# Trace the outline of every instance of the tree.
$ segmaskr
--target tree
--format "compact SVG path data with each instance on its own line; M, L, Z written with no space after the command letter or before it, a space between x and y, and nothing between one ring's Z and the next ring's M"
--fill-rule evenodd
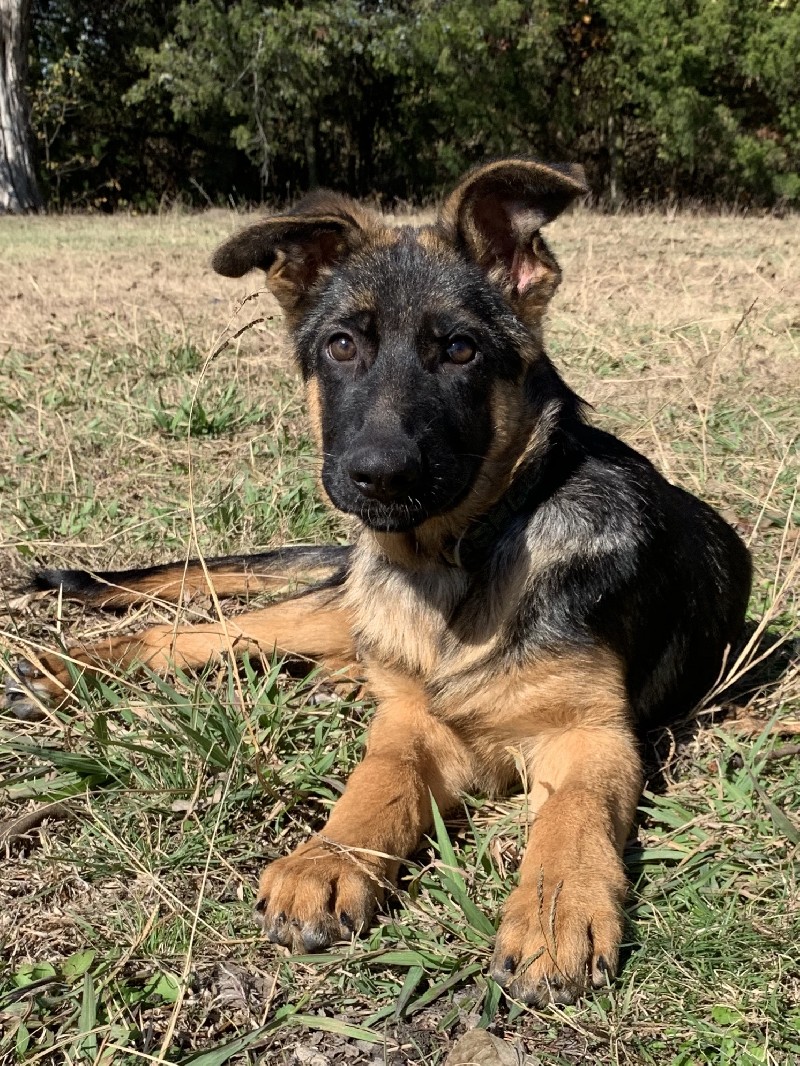
M109 211L122 207L149 210L178 199L205 203L221 189L240 198L258 196L258 174L241 176L243 157L233 149L220 151L227 138L227 128L216 129L211 123L193 133L173 116L166 94L156 89L145 101L129 100L128 92L145 73L138 52L155 46L172 32L178 0L32 0L30 67L31 123L34 135L40 188L50 208L84 208Z
M26 89L28 36L29 32L30 0L0 0L0 212L20 212L34 210L41 206L35 179L29 139L29 115Z

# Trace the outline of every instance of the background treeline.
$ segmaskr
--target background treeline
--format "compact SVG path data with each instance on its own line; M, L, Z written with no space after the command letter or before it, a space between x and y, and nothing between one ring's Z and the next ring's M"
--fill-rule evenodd
M692 198L753 204L800 201L800 4L793 0L212 0L34 0L30 62L32 121L40 186L50 207L150 208L178 199L195 203L284 199L318 183L391 199L417 200L435 193L476 160L512 152L583 161L598 198L612 202Z

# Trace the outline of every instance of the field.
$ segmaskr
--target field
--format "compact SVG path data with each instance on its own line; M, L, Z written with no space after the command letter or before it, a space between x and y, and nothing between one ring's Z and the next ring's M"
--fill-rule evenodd
M614 217L578 211L550 227L566 278L549 315L548 348L567 378L595 408L594 417L651 457L669 477L716 504L748 540L757 562L750 638L705 706L681 730L652 737L648 788L626 857L631 881L624 970L617 984L574 1008L535 1011L509 1001L483 974L493 928L524 843L522 800L471 799L405 868L397 897L367 938L320 956L292 957L262 940L250 915L258 869L317 827L356 760L371 709L363 694L245 664L171 679L108 677L35 722L0 716L0 1063L390 1064L437 1066L465 1028L487 1026L541 1066L560 1064L783 1064L800 1062L800 692L798 436L800 420L800 219L650 214ZM237 284L212 275L209 252L243 220L221 210L201 215L0 219L4 287L0 301L0 666L33 651L174 616L158 604L120 616L85 610L52 596L20 592L32 564L112 567L348 536L344 522L324 507L279 312L256 276ZM179 609L186 618L213 614L215 605L194 602Z

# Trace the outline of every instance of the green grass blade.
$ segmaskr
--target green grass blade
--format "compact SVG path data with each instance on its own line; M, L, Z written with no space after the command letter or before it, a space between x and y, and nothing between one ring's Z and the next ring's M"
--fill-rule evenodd
M448 832L434 799L431 794L431 800L436 844L443 864L440 871L442 883L447 887L459 906L470 927L480 934L482 938L492 938L495 933L494 927L489 919L470 899Z
M97 1023L97 1008L96 995L93 978L89 972L84 972L84 978L80 1012L78 1022L78 1034L84 1038L79 1040L78 1045L83 1055L92 1062L96 1056L97 1050L97 1036L94 1030Z
M251 1047L262 1037L267 1030L267 1026L260 1026L259 1028L216 1047L196 1054L192 1054L185 1058L179 1060L179 1066L224 1066L230 1059Z
M355 1040L359 1040L371 1043L383 1043L385 1037L364 1026L348 1023L335 1018L301 1014L292 1014L285 1020L290 1024L304 1027L309 1029L329 1032Z
M394 1012L394 1016L397 1020L402 1016L407 1005L411 997L423 979L426 971L420 966L412 966L408 970L401 990L396 1003Z

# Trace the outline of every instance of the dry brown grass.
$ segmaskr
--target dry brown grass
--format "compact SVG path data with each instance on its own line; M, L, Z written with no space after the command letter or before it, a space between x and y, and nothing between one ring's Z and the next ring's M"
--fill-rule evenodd
M566 277L549 323L549 349L568 380L595 406L597 419L649 455L672 478L719 506L751 542L758 565L751 615L783 650L782 666L745 674L751 692L736 696L747 734L705 730L671 756L667 792L644 827L632 912L639 946L618 993L568 1015L526 1013L502 1024L553 1062L791 1062L792 1024L800 1025L797 888L793 867L797 761L773 752L800 714L798 651L798 432L800 421L800 220L656 214L614 217L575 212L550 229ZM8 1003L26 1003L30 1049L0 1043L0 1056L45 1057L40 1032L49 1031L72 1061L157 1061L165 1036L174 1028L173 1056L255 1027L294 1005L296 1019L268 1034L271 1061L291 1063L317 1053L326 1062L373 1060L341 1030L313 1043L318 1010L384 1032L388 1062L437 1063L454 1031L489 1011L490 991L473 1003L467 979L397 1026L389 1022L405 973L352 961L290 966L257 940L246 913L261 855L281 850L318 816L314 796L356 756L360 727L357 707L333 717L297 689L281 694L247 677L244 702L226 699L226 677L183 683L161 697L148 685L119 687L111 715L89 696L41 723L0 722L0 803L10 817L32 809L60 774L77 774L76 820L51 821L10 844L0 880L0 941L11 960L0 974L0 1015L7 1026L20 1022ZM0 219L4 280L0 322L0 573L2 641L11 657L28 642L49 646L62 635L93 635L143 619L116 619L14 592L32 561L100 567L148 562L197 550L215 554L287 540L331 537L344 529L315 499L313 458L277 308L255 276L237 284L214 276L207 265L213 246L243 220L230 212L198 215ZM119 769L102 741L100 723L143 744L169 730L181 701L240 713L262 739L264 706L279 708L280 731L256 753L245 734L230 745L223 775L187 740L170 772L148 756L125 756L141 776L115 792L107 780L80 778L74 759L86 755ZM87 992L53 992L52 1001L4 995L30 962L58 962L89 944L109 965L95 974L98 1036L87 1044L77 1019ZM425 868L405 917L381 927L369 946L435 945L443 959L461 957L437 924L446 905L428 893ZM499 870L510 853L497 834L512 825L515 808L500 805L471 811ZM157 996L133 1001L147 974L194 974L177 1007ZM185 400L195 395L215 423L191 437ZM501 888L478 880L475 889L493 918ZM456 831L458 857L471 884L475 855ZM43 749L67 753L49 776L40 768ZM215 356L220 338L255 323ZM264 759L257 778L239 751ZM676 847L682 876L664 855ZM101 1059L115 1040L129 1049ZM279 774L262 799L264 774ZM710 928L720 933L710 948L703 939Z

